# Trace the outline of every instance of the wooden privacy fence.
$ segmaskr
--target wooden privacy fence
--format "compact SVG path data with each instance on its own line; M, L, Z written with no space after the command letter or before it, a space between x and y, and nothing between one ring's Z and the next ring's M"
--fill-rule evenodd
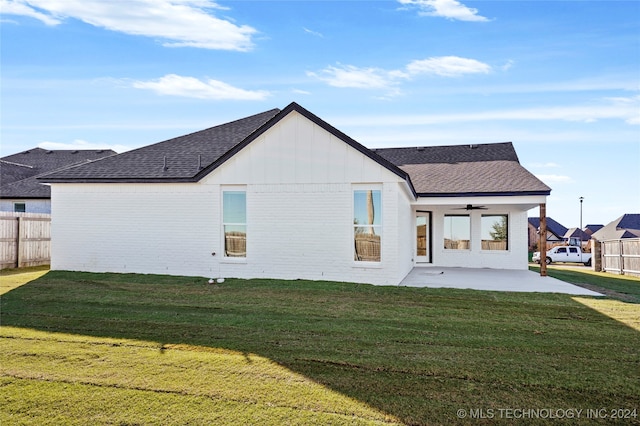
M0 269L25 267L50 264L51 228L51 215L45 214L0 212Z
M640 276L640 238L634 238L630 239L625 239L601 241L601 251L602 271L628 275Z

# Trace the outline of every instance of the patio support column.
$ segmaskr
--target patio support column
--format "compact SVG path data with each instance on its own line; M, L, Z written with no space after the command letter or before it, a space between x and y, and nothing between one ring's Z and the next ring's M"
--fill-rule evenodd
M541 203L539 207L541 212L539 213L540 219L539 240L540 262L540 275L544 277L547 276L547 266L546 261L547 243L546 239L547 235L546 214L546 203Z

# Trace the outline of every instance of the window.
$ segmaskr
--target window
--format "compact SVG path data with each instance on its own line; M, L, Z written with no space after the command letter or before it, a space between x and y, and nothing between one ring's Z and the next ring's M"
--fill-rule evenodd
M564 253L566 254L567 252L566 248L562 247L563 248L559 248L557 251L557 253Z
M573 254L577 254L578 252L577 248L572 248L574 247L570 248L569 247L569 252Z
M225 242L224 245L224 257L246 257L246 191L223 191L223 225Z
M482 250L508 250L508 215L482 215L481 221L482 237Z
M445 215L444 220L444 249L470 250L470 215Z
M355 246L354 259L357 261L381 262L381 236L382 232L381 209L381 190L354 190L354 218L353 222L354 230L354 248Z
M14 203L14 212L22 213L26 212L26 204L24 203Z

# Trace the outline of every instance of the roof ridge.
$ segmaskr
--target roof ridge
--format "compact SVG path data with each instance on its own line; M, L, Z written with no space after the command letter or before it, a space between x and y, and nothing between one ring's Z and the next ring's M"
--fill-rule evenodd
M475 147L493 145L508 145L514 143L511 141L504 141L500 142L474 143L467 143L444 145L434 145L412 146L388 147L372 148L373 151L379 150L402 149L415 149L417 150L423 148L439 148L462 147L467 146L471 147Z
M11 165L23 167L33 169L34 167L29 165L18 163L8 161L1 159L0 158L0 162L3 163L9 164Z

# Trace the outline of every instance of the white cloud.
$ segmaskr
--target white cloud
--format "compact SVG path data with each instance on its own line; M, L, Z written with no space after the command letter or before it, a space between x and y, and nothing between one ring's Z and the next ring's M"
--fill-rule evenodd
M268 97L270 93L266 91L250 91L234 87L226 83L216 80L210 79L206 81L202 81L196 78L181 76L174 74L168 74L158 79L149 81L135 81L131 84L134 88L151 90L161 95L179 96L202 99L223 100L262 100Z
M492 70L490 66L474 59L463 58L455 56L446 56L444 57L435 57L413 61L403 69L395 70L388 70L372 67L364 68L348 65L328 66L319 72L307 72L308 76L316 78L334 87L347 88L374 89L389 89L388 95L396 95L400 93L398 87L401 82L412 79L421 75L435 75L443 77L457 77L468 74L479 73L488 73Z
M319 73L307 72L308 76L315 77L334 87L347 88L377 89L384 88L388 88L396 84L394 73L377 68L360 68L350 65L340 65L338 66L328 66Z
M49 26L54 26L59 24L62 22L55 17L39 12L23 2L19 0L0 0L0 10L2 14L28 16L39 20Z
M422 60L417 60L408 64L406 68L409 73L413 75L424 74L437 75L447 77L455 77L467 74L480 73L488 74L492 68L487 64L481 62L474 59L464 58L453 56L445 56L443 57L434 57Z
M522 109L462 112L458 113L413 115L352 117L348 120L350 125L383 126L402 126L491 121L512 121L516 120L531 121L545 121L550 120L571 121L589 123L605 119L617 119L622 120L629 124L640 124L639 110L640 104L640 99L630 102L612 102L605 99L600 102L587 105L577 105L557 106Z
M305 27L303 27L304 32L309 33L307 34L313 35L317 37L323 38L324 37L322 33L315 31L309 29Z
M94 143L81 140L75 140L71 143L63 143L46 141L38 144L38 147L49 150L91 150L110 149L118 153L124 152L132 149L133 148L123 145L113 145L102 143Z
M199 48L246 51L254 47L250 37L257 31L248 25L239 26L227 20L217 18L209 12L213 9L222 9L215 2L208 0L127 0L125 4L119 1L91 0L1 0L2 14L24 15L38 19L48 25L58 25L66 18L74 18L94 26L128 34L158 38L164 41L164 46L177 47L189 46Z
M627 124L636 125L640 125L640 94L632 97L620 97L606 98L606 100L610 102L614 105L624 110L629 110L630 113L626 119Z
M442 17L453 20L484 22L489 21L489 19L478 14L478 10L474 8L470 8L455 0L398 0L400 4L417 7L419 10L419 14L423 16L429 16Z
M515 63L515 61L511 60L511 59L507 61L501 68L503 71L507 71L512 68Z
M294 94L305 95L311 95L311 92L299 89L292 89L292 91Z

